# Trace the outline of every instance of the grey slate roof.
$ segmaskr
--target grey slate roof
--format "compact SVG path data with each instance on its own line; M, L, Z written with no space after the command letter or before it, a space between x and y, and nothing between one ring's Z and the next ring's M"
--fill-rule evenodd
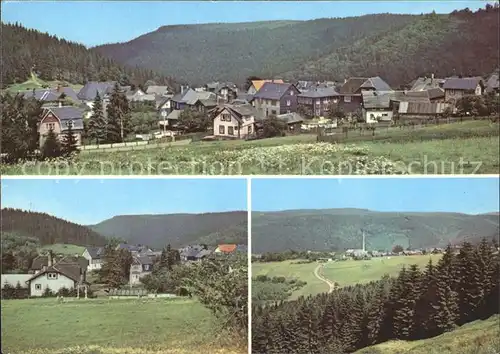
M440 103L410 102L400 102L398 113L403 114L439 114L443 113L446 108L450 106L449 104L445 103Z
M475 90L478 84L482 82L482 78L473 77L475 78L450 78L445 80L443 87L446 91L446 89L462 90Z
M338 96L338 94L334 88L332 87L317 87L299 94L300 97L312 98L316 98L331 97Z
M443 85L446 80L445 79L428 77L419 77L414 82L410 90L413 91L422 91L440 87Z
M352 95L359 94L358 91L364 89L373 89L377 91L392 91L391 87L383 80L378 76L369 78L358 77L354 77L350 78L341 86L339 90L339 94L344 95Z
M363 102L363 107L366 109L386 109L390 108L390 101L400 101L430 103L429 95L429 91L365 91L362 92Z
M166 118L166 119L173 120L178 120L182 111L180 110L174 110L168 114Z
M64 95L69 98L76 102L80 101L75 91L70 87L63 87L59 88L42 89L32 90L28 90L24 92L20 92L27 98L34 98L37 100L47 102L56 101L60 99L61 95L65 94Z
M162 86L152 85L147 87L146 93L148 94L165 95L169 93L170 92L170 88L167 86Z
M69 122L72 121L73 125L73 130L84 130L83 123L83 115L84 111L82 109L76 108L72 106L64 106L62 107L49 107L46 109L50 111L61 120L61 128L63 131L67 129Z
M180 93L173 96L172 99L173 101L181 103L185 103L189 105L193 105L199 100L216 100L216 96L215 93L211 92L201 91L196 91L192 89L187 89L184 93Z
M279 100L293 85L289 83L283 83L265 82L258 92L254 96L254 98L268 99L273 100Z
M390 91L392 90L390 86L383 80L378 76L374 77L372 77L367 79L360 87L363 89L364 88L372 88L378 91Z
M152 258L146 255L140 255L136 257L139 262L143 265L152 265L153 263L153 262Z
M79 92L77 96L81 100L90 101L94 100L98 92L102 99L106 94L110 94L116 82L111 81L109 82L88 82Z
M103 257L104 255L104 248L102 247L90 247L86 249L92 258L93 259L99 259Z

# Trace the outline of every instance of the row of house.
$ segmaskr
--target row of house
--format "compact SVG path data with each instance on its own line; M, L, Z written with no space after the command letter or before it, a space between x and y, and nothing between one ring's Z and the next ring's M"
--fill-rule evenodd
M273 115L284 121L291 127L299 125L310 117L326 117L333 103L346 114L361 113L364 121L370 123L392 120L395 113L404 118L415 118L441 115L448 107L453 107L457 100L467 95L479 95L492 92L499 94L499 75L495 72L486 79L479 77L451 78L420 77L408 84L406 90L393 90L381 77L351 77L342 83L302 81L288 83L279 79L253 80L248 90L242 91L232 82L213 82L194 89L187 86L181 86L181 92L174 94L168 86L149 86L145 92L140 89L133 89L129 86L122 86L121 89L130 101L144 102L149 100L158 112L158 127L165 130L178 130L178 121L183 110L189 108L210 116L213 120L212 128L214 137L232 138L244 138L255 133L261 121ZM54 89L34 90L25 94L45 102L39 128L42 145L44 137L51 128L57 134L64 133L70 123L80 144L83 130L83 119L88 118L97 93L101 96L105 107L117 82L88 82L77 94L72 88L59 86ZM77 102L78 106L61 106L62 102L61 97Z

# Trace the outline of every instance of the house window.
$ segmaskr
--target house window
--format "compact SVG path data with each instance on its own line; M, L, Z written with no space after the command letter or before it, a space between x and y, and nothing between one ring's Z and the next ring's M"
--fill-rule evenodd
M41 290L42 288L41 284L35 284L35 290Z
M344 102L351 102L351 96L345 96L344 98Z
M219 126L219 134L225 134L225 126Z
M54 130L55 128L55 123L46 123L46 126L47 130Z
M276 115L276 110L272 110L271 113L272 115Z
M149 270L149 265L144 265L144 269L146 270Z
M234 135L234 128L231 126L229 126L228 129L228 135Z
M48 279L56 279L58 278L58 274L56 273L48 273L47 276Z
M290 91L290 95L293 96L294 95L294 91Z
M291 101L289 100L287 100L286 103L287 106L291 106Z
M249 125L248 128L248 134L251 134L252 132L252 125Z
M316 105L320 105L321 101L320 103L320 100L317 100L315 101Z
M229 122L231 121L231 117L230 114L226 113L224 113L223 115L222 113L221 121L225 121Z

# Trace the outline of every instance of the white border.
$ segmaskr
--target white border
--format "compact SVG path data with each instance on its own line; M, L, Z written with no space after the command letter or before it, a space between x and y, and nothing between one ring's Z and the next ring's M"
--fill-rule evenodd
M247 245L248 251L247 255L248 267L248 323L248 354L252 353L252 302L252 265L251 261L252 249L251 241L252 229L252 220L251 216L252 210L252 184L251 186L252 180L251 178L247 178L247 216L248 214L247 223L247 228L248 234Z

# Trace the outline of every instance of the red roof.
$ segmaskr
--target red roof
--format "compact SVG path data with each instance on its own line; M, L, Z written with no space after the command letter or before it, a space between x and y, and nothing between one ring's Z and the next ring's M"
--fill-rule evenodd
M236 250L237 246L236 244L223 244L218 246L219 251L223 252L228 253L234 252Z

